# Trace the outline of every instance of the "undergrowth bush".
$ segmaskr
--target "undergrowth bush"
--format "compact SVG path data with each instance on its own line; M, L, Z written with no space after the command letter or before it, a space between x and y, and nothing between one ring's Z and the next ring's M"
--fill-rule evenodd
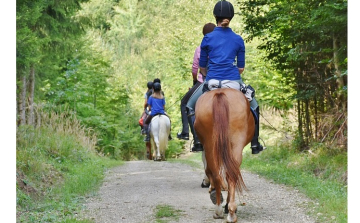
M100 185L105 168L119 164L119 162L112 161L98 154L95 149L96 137L92 131L80 125L76 118L73 114L66 112L62 113L48 112L50 113L43 112L41 115L41 124L36 127L32 126L21 126L17 128L16 163L16 194L17 222L57 222L74 218L75 213L79 212L80 204L86 195L97 189ZM73 220L70 222L77 222Z

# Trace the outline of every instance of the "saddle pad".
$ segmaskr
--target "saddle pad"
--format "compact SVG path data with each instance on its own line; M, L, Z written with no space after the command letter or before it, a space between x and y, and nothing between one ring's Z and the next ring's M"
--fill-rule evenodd
M235 89L240 90L240 85L237 81L225 80L222 81L214 79L210 79L208 82L208 86L209 90L214 90L218 88L231 88Z

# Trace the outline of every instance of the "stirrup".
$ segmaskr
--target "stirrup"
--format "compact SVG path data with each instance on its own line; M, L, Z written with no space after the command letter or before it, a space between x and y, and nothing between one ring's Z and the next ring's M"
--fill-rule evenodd
M184 133L177 133L177 138L180 139L185 140L189 140L189 134L187 133L188 134Z
M264 150L265 149L259 142L258 144L251 146L252 152L252 154L257 154Z

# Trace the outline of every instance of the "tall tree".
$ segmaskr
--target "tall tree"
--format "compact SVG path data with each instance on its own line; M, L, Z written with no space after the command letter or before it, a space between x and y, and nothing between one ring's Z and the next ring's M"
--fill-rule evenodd
M17 39L16 43L17 59L18 105L18 114L21 114L20 123L24 124L24 116L26 102L29 109L28 123L33 125L33 106L36 88L43 87L35 85L37 79L45 79L52 75L58 75L66 66L67 61L71 58L76 49L76 38L83 32L78 23L74 22L71 17L80 7L80 3L87 0L66 0L62 1L48 0L33 1L29 0L18 0L16 4ZM28 90L23 89L25 86ZM28 91L28 94L23 93Z
M256 37L261 38L264 42L257 47L267 52L267 59L275 63L278 69L283 71L284 78L295 80L296 99L298 100L298 108L299 134L302 146L306 146L311 139L321 139L324 134L333 127L319 128L327 124L323 118L325 113L346 113L347 109L346 103L347 99L346 83L347 67L347 0L316 1L310 0L291 1L273 0L265 0L255 1L249 0L241 2L241 11L245 19L245 30L249 34L248 41ZM335 123L339 128L342 123ZM314 120L317 126L311 125ZM345 128L341 133L346 134ZM346 118L341 120L346 123Z

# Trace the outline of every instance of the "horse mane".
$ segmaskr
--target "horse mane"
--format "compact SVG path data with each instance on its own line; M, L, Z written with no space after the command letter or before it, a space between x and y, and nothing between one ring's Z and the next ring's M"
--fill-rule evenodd
M232 149L232 145L229 138L229 103L226 95L222 92L214 93L213 99L212 110L214 127L212 136L214 144L214 149L215 165L222 177L220 176L221 184L225 186L223 173L227 173L226 174L227 183L233 185L240 194L243 188L247 189L246 188L239 168L240 164L233 158Z

